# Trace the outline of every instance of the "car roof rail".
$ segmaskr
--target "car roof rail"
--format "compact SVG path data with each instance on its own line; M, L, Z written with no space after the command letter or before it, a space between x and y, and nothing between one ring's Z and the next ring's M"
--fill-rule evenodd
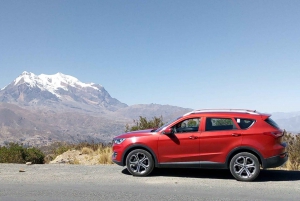
M191 114L203 113L214 112L228 112L245 113L258 115L260 114L259 112L255 110L243 109L196 109L198 110L194 110L183 115L184 116Z

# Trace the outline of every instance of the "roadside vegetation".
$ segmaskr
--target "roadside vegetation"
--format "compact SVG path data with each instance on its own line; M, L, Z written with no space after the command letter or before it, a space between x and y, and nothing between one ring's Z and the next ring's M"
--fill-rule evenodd
M48 154L45 158L45 163L50 163L50 161L54 160L56 157L65 153L69 156L70 161L68 162L71 164L113 164L112 159L111 161L112 151L111 144L93 143L81 142L83 143L76 144L62 143L58 143L52 144L50 150L49 147L43 147L44 152Z
M147 118L145 117L140 116L138 120L133 120L133 125L126 124L125 127L125 132L132 131L140 130L151 129L157 128L161 127L164 123L163 122L163 118L162 116L158 117L154 116L151 120L147 120Z
M289 155L289 159L285 165L284 167L289 170L300 170L300 133L296 135L290 133L286 133L286 131L283 140L284 141L287 143L287 151Z
M82 157L87 161L93 161L93 164L111 164L113 163L111 159L112 153L112 148L111 144L93 143L84 142L76 144L72 144L66 143L58 142L52 144L48 146L37 148L35 147L27 148L22 145L14 143L10 143L5 146L0 146L0 163L21 163L32 162L33 164L37 164L48 163L53 160L58 156L67 153L71 156L71 152L78 152L78 156L74 157L69 163L72 164L84 164ZM287 144L287 151L289 155L289 160L282 168L289 170L300 170L300 134L296 135L289 133L285 132L283 139ZM133 124L130 125L128 124L125 125L125 132L132 131L155 128L157 128L163 125L163 121L162 117L154 117L148 121L146 117L141 117L137 120L133 120Z
M25 147L16 143L9 143L8 145L4 146L0 146L0 163L23 163L30 162L33 164L43 164L44 162L44 158L45 156L43 152L37 148L34 147L28 148Z

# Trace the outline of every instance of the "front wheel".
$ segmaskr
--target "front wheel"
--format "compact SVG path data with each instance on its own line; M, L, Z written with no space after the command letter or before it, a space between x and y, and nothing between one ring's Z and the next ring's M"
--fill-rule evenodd
M126 159L126 165L129 172L134 176L146 176L151 173L154 167L154 162L152 157L150 153L142 149L138 149L131 151L128 155Z
M230 171L231 173L237 180L242 181L252 181L259 175L260 171L260 164L256 156L250 153L246 152L242 152L237 154L231 159L230 164Z

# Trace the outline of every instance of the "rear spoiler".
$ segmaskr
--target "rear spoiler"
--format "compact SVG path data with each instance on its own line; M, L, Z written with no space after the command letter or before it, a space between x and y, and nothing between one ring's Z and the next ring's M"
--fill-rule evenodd
M262 118L262 120L265 120L271 116L271 114L266 113L262 113L260 114Z

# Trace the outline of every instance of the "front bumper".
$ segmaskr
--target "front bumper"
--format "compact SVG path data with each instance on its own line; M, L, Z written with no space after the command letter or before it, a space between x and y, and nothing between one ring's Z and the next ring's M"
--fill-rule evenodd
M264 169L269 168L273 168L278 167L284 164L288 159L288 153L285 153L272 157L265 159L265 162Z
M124 166L125 165L121 162L113 159L112 161L116 164L120 166Z
M112 161L116 164L121 166L125 166L123 162L122 163L122 158L121 158L119 154L118 156L118 152L114 151L112 155Z

